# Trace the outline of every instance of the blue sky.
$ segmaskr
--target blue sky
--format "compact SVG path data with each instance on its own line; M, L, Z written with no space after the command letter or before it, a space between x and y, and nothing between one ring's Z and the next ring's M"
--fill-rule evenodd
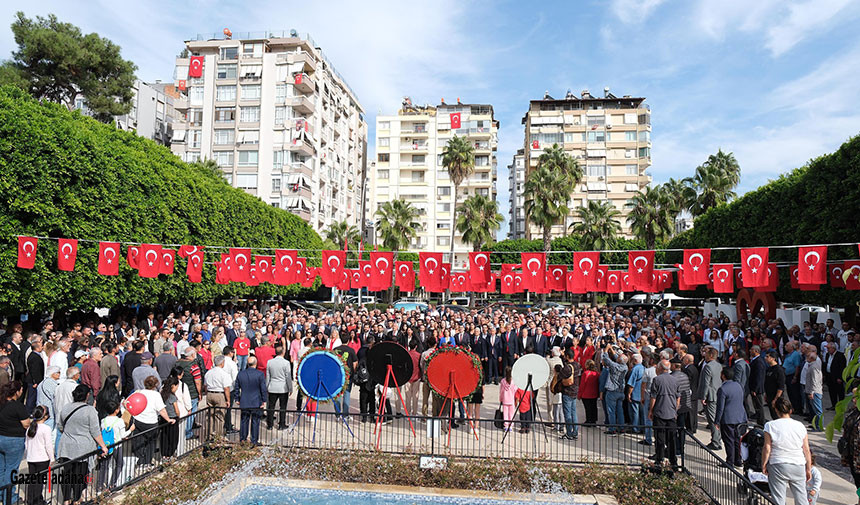
M493 104L501 125L499 137L499 199L502 213L507 216L507 167L515 150L523 145L522 117L530 99L540 98L546 89L557 98L570 89L577 93L586 88L596 95L607 85L615 95L645 96L652 109L652 174L656 183L687 176L718 147L735 153L742 168L740 194L831 150L860 131L860 32L856 28L860 12L860 2L849 0L626 0L546 2L490 1L379 2L325 1L236 2L232 1L45 1L34 4L9 1L0 6L0 24L9 25L17 9L30 16L54 13L62 19L109 38L122 47L124 56L139 65L138 76L145 80L171 80L174 58L188 37L229 27L233 32L292 29L309 32L359 96L373 128L377 112L392 113L407 94L417 103L437 103L441 99ZM6 57L15 47L10 30L0 28L0 57Z

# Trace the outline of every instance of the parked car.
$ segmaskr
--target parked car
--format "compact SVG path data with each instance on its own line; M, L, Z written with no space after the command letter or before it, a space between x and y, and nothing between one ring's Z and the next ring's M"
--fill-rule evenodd
M362 305L369 304L377 304L378 302L375 296L369 295L362 295L360 298L360 302ZM343 297L343 303L350 304L359 304L359 296L355 295L351 295Z
M394 304L394 309L398 311L403 309L409 312L416 310L418 310L423 313L429 311L429 305L426 303L418 301L399 301Z
M449 299L448 303L453 305L468 306L469 304L469 297L453 297Z
M464 313L469 311L468 304L464 305L446 304L439 307L441 309L447 309L452 312L457 312Z

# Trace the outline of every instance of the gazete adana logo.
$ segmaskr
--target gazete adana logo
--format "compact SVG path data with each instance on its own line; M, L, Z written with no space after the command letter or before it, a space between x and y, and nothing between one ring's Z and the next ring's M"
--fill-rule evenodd
M68 472L64 472L57 474L53 472L53 467L49 467L47 472L33 473L19 473L17 469L11 471L10 476L11 483L21 485L36 484L47 485L49 495L52 491L53 484L86 484L88 485L92 483L92 475L89 473L83 476L75 473Z

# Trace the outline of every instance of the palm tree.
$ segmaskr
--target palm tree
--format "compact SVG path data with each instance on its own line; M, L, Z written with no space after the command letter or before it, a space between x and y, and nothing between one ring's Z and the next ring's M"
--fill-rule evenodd
M715 167L727 177L730 183L732 188L736 187L739 183L740 177L740 167L732 152L725 153L719 148L717 153L709 156L707 161L703 165L710 167Z
M682 211L688 209L692 200L695 196L695 192L691 187L689 183L689 179L679 179L669 178L669 180L662 185L665 192L672 204L672 216L674 220Z
M706 163L696 168L695 175L690 180L690 185L695 193L690 206L690 212L695 217L702 215L710 209L733 199L736 195L732 188L736 186L733 182L735 176L724 171L719 166Z
M646 187L644 191L638 191L629 202L633 206L628 216L627 221L634 235L645 241L647 249L653 249L658 241L671 236L673 230L671 213L673 205L663 188L658 186L654 188Z
M500 227L505 218L498 211L498 202L481 195L476 195L465 199L458 212L456 224L457 231L461 233L463 242L472 244L474 252L481 251L483 246L494 241L495 233Z
M457 198L458 190L461 183L473 173L475 165L474 147L470 141L465 137L460 137L455 135L447 144L442 154L442 164L447 170L450 179L454 186L452 193L452 204L451 213L452 219L450 245L450 261L453 266L454 260L455 220L456 216Z
M586 207L579 207L576 211L578 222L571 224L571 231L579 235L582 246L585 250L599 250L608 249L614 246L617 236L621 231L621 225L618 218L621 214L609 200L600 201L596 200L590 200Z
M543 153L538 157L538 166L546 165L563 173L568 177L572 193L576 185L580 183L584 175L582 169L574 158L564 151L563 147L556 144L554 144L550 147L545 148ZM566 224L567 214L563 218L565 226L563 232L566 236L567 231Z
M383 248L394 251L394 260L398 261L399 251L408 248L409 244L419 233L421 225L418 219L420 215L419 209L402 199L397 199L380 204L375 214L377 218L376 229L382 239ZM389 301L393 300L394 283L393 281L389 291ZM392 277L396 270L392 267Z
M348 244L355 246L361 239L360 233L357 227L349 224L345 221L334 221L325 233L325 239L329 240L338 246L338 248L344 248Z

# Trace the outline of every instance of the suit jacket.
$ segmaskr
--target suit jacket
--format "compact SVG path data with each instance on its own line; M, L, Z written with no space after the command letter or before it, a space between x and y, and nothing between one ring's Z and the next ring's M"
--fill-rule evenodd
M491 342L491 337L487 336L486 340L487 342L488 356L487 357L491 359L500 359L504 352L504 346L505 344L503 335L498 334L494 336L495 340L494 342Z
M471 346L472 352L476 354L480 359L488 358L489 356L488 344L487 337L481 335L472 339Z
M234 343L238 336L236 332L233 328L230 328L225 331L225 335L227 343L228 346L234 347Z
M535 353L543 357L547 356L549 349L549 339L545 336L538 332L533 338L533 344Z
M744 391L741 385L734 381L726 380L717 391L717 404L715 418L715 423L720 424L734 425L746 423L748 419L744 403Z
M744 393L745 395L749 393L750 389L750 384L749 380L750 374L750 365L745 360L737 359L733 364L732 368L734 371L734 382L736 382L743 387Z
M267 361L266 370L267 391L281 394L285 393L289 395L292 391L292 382L291 363L281 356L277 356Z
M234 401L238 398L240 408L258 408L266 401L268 395L265 376L263 372L255 368L246 368L238 373L234 389Z
M764 383L767 367L764 356L760 355L752 359L750 363L749 391L760 395L764 393Z
M700 375L698 393L697 398L705 401L712 402L717 400L717 392L721 385L721 365L716 359L705 364Z
M837 352L833 354L825 353L823 370L825 375L825 380L830 384L835 384L837 380L841 379L843 372L846 367L846 358L844 354L845 353ZM830 364L830 372L827 374L827 368Z
M514 360L514 355L519 353L519 346L517 333L515 330L511 330L506 334L505 351L507 354L509 362L512 363Z

